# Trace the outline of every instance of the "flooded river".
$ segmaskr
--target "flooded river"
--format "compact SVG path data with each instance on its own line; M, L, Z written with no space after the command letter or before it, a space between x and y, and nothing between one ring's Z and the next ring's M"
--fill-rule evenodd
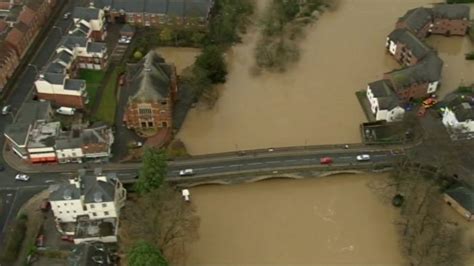
M317 144L360 142L358 124L366 120L354 92L365 88L367 83L381 78L383 73L398 67L394 60L384 52L385 39L392 29L398 17L403 15L408 9L434 2L430 0L342 0L335 11L327 12L308 31L307 37L301 44L302 52L301 61L285 73L267 73L257 76L252 75L250 70L254 64L254 49L258 34L254 28L243 39L243 43L235 46L228 52L229 70L228 80L221 90L221 96L214 108L210 110L196 108L190 112L178 137L184 141L190 153L197 154L266 147ZM464 38L433 37L431 43L440 50L441 57L447 61L443 74L442 93L451 90L458 85L461 78L466 83L473 80L473 63L464 61L463 55L472 45Z
M381 78L383 73L399 67L385 52L384 43L396 20L411 8L432 3L432 0L341 0L336 10L327 12L308 30L306 39L301 43L302 56L300 61L285 73L266 73L256 76L251 73L255 43L258 38L258 30L252 28L243 38L243 43L235 46L226 55L229 65L228 81L221 89L221 96L213 109L195 108L190 112L178 137L183 140L191 154L199 154L248 149L297 145L360 142L358 127L365 118L354 93L365 88L367 83ZM365 184L374 176L354 175L295 181L282 180L232 186L205 186L192 189L192 196L201 218L200 239L191 245L188 265L330 265L398 265L403 262L398 249L396 232L392 223L395 214L392 208L381 204ZM429 43L439 50L440 56L447 62L443 72L442 95L453 89L461 82L468 84L474 80L472 62L464 61L463 54L473 48L466 38L431 37ZM172 50L168 50L170 63L176 57L186 65L193 52L186 57L180 57ZM257 0L260 7L265 2Z
M403 261L397 247L397 235L392 222L395 216L395 210L388 205L383 205L367 186L367 182L376 176L360 175L343 175L316 179L294 180L271 180L250 184L227 186L204 186L191 189L192 199L197 206L197 211L202 220L199 231L200 239L191 246L187 265L400 265Z

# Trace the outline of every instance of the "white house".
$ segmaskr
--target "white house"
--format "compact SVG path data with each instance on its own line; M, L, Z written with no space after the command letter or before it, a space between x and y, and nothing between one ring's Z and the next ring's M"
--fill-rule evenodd
M92 39L96 41L103 41L106 36L106 26L105 24L106 20L104 10L92 7L75 7L72 15L74 22L76 25L80 23L87 25L91 30L87 37Z
M386 120L387 122L398 121L403 119L404 114L405 110L399 105L399 101L388 80L380 80L368 84L366 95L368 100L370 104L371 110L374 115L376 120Z
M56 190L50 194L50 201L53 213L58 223L76 222L78 218L85 217L89 220L93 220L109 218L119 218L120 209L124 206L126 195L126 191L119 180L113 176L99 175L101 176L79 176L78 178L69 180L69 183L62 185Z
M442 121L445 126L453 133L462 133L460 134L473 133L474 135L474 110L471 105L467 102L462 102L449 107L445 107L443 110L443 116Z

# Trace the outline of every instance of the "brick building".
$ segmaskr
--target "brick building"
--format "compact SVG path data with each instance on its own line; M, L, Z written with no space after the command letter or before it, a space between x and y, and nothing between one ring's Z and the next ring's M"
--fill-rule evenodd
M435 93L441 79L441 73L443 65L443 61L437 56L435 52L430 52L420 63L401 69L392 71L384 74L384 78L390 81L394 90L401 101L407 101L419 98L423 98Z
M129 99L124 115L123 120L127 127L131 129L168 128L172 128L172 116L174 100L177 92L177 83L176 70L174 65L168 64L154 51L150 51L139 63L134 66L129 68L127 81L129 79L128 88L137 91Z
M428 35L431 23L432 23L432 10L429 8L420 7L418 8L410 9L401 17L397 20L396 25L396 29L406 29L410 31L417 37L421 39L425 38Z
M0 43L0 91L2 91L6 84L8 80L13 74L19 64L19 58L13 47L9 44L5 42L1 42L3 43Z
M77 26L81 27L81 24L89 29L87 37L92 39L94 41L104 41L107 34L106 29L106 24L105 26L106 21L104 11L100 9L92 7L75 7L72 15L74 22Z
M163 25L196 26L206 25L211 10L214 4L214 0L136 0L132 1L122 0L93 0L94 7L101 8L104 10L109 21L113 23L128 23L137 26L144 26L159 27Z
M433 22L430 28L430 32L433 34L442 34L447 36L454 35L458 35L463 36L467 34L470 26L470 10L469 6L458 4L442 4L434 6L433 11Z
M389 34L387 38L386 47L390 54L392 54L399 64L407 66L411 66L416 64L428 54L432 49L423 42L407 29L396 29Z

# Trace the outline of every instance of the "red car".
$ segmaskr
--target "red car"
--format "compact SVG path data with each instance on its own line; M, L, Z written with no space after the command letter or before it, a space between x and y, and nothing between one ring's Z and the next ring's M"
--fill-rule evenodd
M331 164L333 163L333 159L330 157L322 157L320 160L320 164L327 165Z
M62 237L61 235L61 240L68 242L74 243L72 242L74 242L74 238L73 236L63 235Z

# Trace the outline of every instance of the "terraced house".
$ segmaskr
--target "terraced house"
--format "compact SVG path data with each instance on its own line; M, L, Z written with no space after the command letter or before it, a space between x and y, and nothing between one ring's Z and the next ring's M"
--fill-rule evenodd
M137 26L144 26L159 27L163 25L186 26L201 26L207 24L208 18L215 0L132 0L94 0L93 3L95 7L104 9L109 22L116 23L128 23Z

